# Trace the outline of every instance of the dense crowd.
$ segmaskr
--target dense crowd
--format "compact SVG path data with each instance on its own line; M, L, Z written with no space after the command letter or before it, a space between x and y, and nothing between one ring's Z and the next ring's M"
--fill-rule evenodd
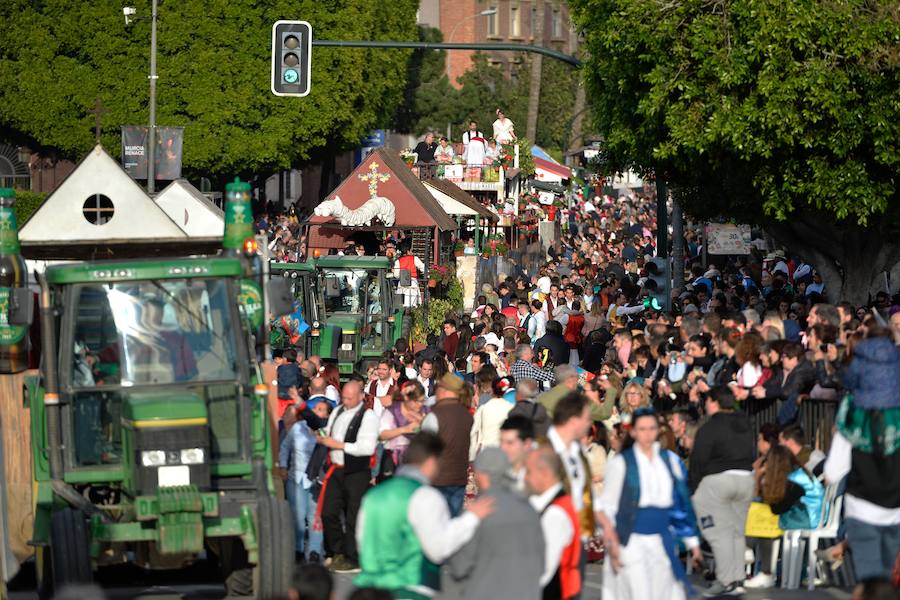
M603 597L633 599L684 598L693 592L689 571L700 568L710 582L703 596L735 595L794 577L814 585L841 563L849 564L866 598L890 592L890 578L900 546L900 390L900 299L880 292L867 307L832 299L814 267L779 250L702 263L702 240L690 231L685 237L687 284L673 290L670 310L656 310L648 302L646 263L656 252L655 200L642 198L583 200L571 209L540 270L485 283L471 312L447 315L440 332L415 349L403 339L366 374L341 385L335 365L288 351L279 359L279 396L285 399L280 464L296 518L297 560L355 574L359 588L386 590L384 598L433 597L442 577L454 579L468 598L583 598L585 562L604 560ZM790 575L774 544L785 533L813 530L838 521L838 533L814 553L820 568Z

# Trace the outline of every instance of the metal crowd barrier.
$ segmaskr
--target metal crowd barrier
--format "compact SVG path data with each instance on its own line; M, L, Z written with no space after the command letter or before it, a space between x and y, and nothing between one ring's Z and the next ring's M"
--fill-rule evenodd
M817 447L827 453L832 439L835 417L839 401L807 399L800 404L797 421L802 427L806 435L808 444L813 447ZM777 403L759 412L748 414L756 432L764 423L773 423L777 425L778 410L780 405Z

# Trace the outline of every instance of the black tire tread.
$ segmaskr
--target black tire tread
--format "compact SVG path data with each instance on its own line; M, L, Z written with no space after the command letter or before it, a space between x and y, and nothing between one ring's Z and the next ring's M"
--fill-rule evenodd
M86 520L82 512L70 508L66 508L53 513L51 517L49 558L50 558L53 588L57 593L67 584L90 584L93 579Z

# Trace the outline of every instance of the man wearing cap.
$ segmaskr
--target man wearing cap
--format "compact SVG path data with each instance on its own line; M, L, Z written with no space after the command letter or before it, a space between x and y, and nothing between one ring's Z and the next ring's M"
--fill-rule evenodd
M538 515L526 499L511 490L508 475L510 464L505 454L498 448L486 448L478 456L474 463L475 482L485 497L495 500L495 511L479 523L474 537L453 556L449 563L451 576L462 584L464 598L511 598L526 600L537 600L541 598L541 576L544 570L544 540Z
M445 446L439 460L439 472L432 481L432 485L443 494L453 516L458 516L462 511L468 472L468 459L473 418L466 407L460 403L460 394L466 384L459 378L449 372L439 380L435 388L436 403L423 421L421 429L438 433Z
M480 498L472 502L466 512L452 519L442 495L429 484L439 475L439 458L445 448L440 436L429 432L421 432L412 439L406 452L404 464L399 467L394 477L378 485L367 493L359 513L358 543L360 550L361 573L354 582L357 586L388 590L393 598L401 600L416 600L433 597L440 588L440 565L473 537L481 521L494 512L495 500L491 498Z

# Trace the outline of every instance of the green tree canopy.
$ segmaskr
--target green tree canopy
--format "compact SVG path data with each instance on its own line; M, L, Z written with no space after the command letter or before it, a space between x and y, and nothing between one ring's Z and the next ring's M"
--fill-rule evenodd
M570 0L576 22L583 32L588 55L585 76L598 130L605 138L603 165L606 172L628 168L657 173L682 191L686 211L698 217L727 214L767 224L780 241L814 261L843 296L866 292L874 274L900 260L900 245L882 244L891 239L898 206L895 176L900 165L900 106L898 70L900 63L900 16L895 3L884 0L851 0L844 2L761 0L742 2L695 0Z
M408 51L365 49L313 48L311 94L305 98L277 98L270 93L271 26L278 19L305 19L312 24L315 38L415 40L417 0L161 0L159 6L158 43L158 125L185 126L184 167L191 173L226 175L288 167L310 158L317 150L353 147L371 129L388 125L403 99ZM103 2L7 0L0 5L0 124L76 159L93 145L93 116L89 112L98 96L109 111L103 118L103 144L116 155L120 151L119 126L148 123L149 22L141 19L126 28L119 7ZM136 1L138 16L150 15L150 0Z

